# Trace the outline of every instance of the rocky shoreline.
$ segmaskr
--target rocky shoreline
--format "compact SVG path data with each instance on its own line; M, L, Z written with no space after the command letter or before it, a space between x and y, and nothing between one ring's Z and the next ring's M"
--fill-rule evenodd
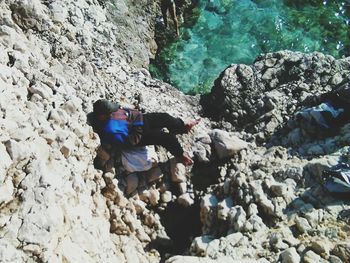
M231 65L218 77L210 94L202 96L187 96L167 84L152 78L146 68L157 48L154 35L155 17L160 15L157 2L142 0L136 4L129 0L111 2L92 0L39 1L5 0L0 3L0 105L2 116L0 120L0 257L2 262L180 262L350 262L349 229L350 203L330 196L323 187L323 171L342 161L349 162L350 124L344 126L331 136L319 138L305 134L300 127L290 125L290 121L307 98L331 90L350 75L350 58L337 59L318 53L307 54L285 51L262 55L251 65ZM88 125L86 116L92 109L92 102L99 98L107 98L151 112L164 111L184 119L200 117L204 119L193 132L181 138L181 142L195 158L195 164L191 171L178 169L187 179L179 183L180 194L170 192L166 172L162 185L149 182L136 185L138 194L128 196L125 192L126 185L116 168L107 173L95 168L93 163L100 140ZM184 255L163 254L154 244L159 243L168 248L173 245L157 209L165 207L173 200L189 207L197 197L199 203L201 232L198 236L186 237L192 241ZM160 161L171 159L161 148L156 150Z

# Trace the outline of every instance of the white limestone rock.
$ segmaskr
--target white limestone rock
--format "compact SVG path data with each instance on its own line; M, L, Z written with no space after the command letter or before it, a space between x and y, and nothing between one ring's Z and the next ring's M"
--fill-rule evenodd
M240 232L244 226L246 222L246 214L244 210L241 206L237 206L230 208L227 219L228 218L230 226L237 232Z
M244 141L235 136L230 135L228 132L222 130L216 129L215 129L209 133L210 137L213 142L214 146L219 158L221 159L225 158L230 157L242 150L247 148L248 144Z
M194 200L193 199L189 193L185 193L181 195L180 195L177 200L179 204L185 206L183 207L188 207L194 204Z
M172 158L170 161L170 166L171 180L176 183L181 183L186 182L186 167L181 163L176 160L176 158Z
M213 237L212 236L204 235L205 236L196 237L193 241L191 245L191 251L197 255L200 256L206 256L206 251L209 244L213 239Z
M9 202L13 199L14 189L14 187L12 181L10 177L8 177L4 182L0 183L0 207L5 206L3 205Z
M313 240L311 244L311 248L314 252L323 257L328 257L330 253L330 252L333 248L332 244L328 239L324 238L320 239L317 239Z
M10 141L5 142L5 144L7 151L11 158L13 162L17 162L22 160L25 159L30 158L31 154L31 152L30 148L28 144L24 142L17 142L13 140L8 140Z
M52 3L50 3L49 8L51 12L52 17L52 21L56 23L64 23L66 20L68 16L68 12L67 7L63 4L65 3L54 2Z
M149 200L151 205L153 206L157 205L160 199L160 195L159 191L155 190L156 189L151 189L149 192Z
M317 254L311 250L310 250L308 251L307 251L303 257L303 262L308 263L321 262L321 257Z
M127 175L126 179L127 187L126 191L127 195L129 195L133 193L137 188L139 183L139 179L137 174L136 173L132 173L128 175Z
M313 229L310 225L308 221L306 221L308 220L302 217L296 217L295 221L296 223L297 228L300 233L307 233Z
M12 162L12 161L8 153L7 153L5 145L1 143L0 146L0 183L2 183L4 181L7 169L9 168Z
M233 201L232 198L227 198L222 201L218 203L218 218L224 220L226 220L228 216L228 214L233 205Z
M282 263L299 263L300 261L300 257L295 248L293 247L292 247L283 251L281 254Z
M23 262L26 257L25 252L18 249L12 244L5 239L1 238L3 239L0 239L0 257L4 263L18 263Z
M201 208L200 213L201 222L204 224L209 214L212 209L216 208L219 202L216 196L211 194L212 195L208 194L202 198L200 205Z
M186 193L187 191L187 183L185 182L180 182L182 183L178 183L178 186L179 192L181 195Z
M161 194L161 201L165 203L169 203L172 199L172 193L169 191L165 191L165 192Z

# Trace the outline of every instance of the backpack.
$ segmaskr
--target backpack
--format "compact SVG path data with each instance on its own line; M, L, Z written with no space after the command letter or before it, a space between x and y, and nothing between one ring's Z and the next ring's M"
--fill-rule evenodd
M342 163L328 170L324 170L323 174L325 178L324 186L327 191L332 195L337 198L346 199L350 199L350 165L345 163Z

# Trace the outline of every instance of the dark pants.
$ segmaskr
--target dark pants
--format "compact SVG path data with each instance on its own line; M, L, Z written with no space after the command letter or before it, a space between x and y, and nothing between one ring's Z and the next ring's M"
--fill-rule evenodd
M187 133L186 128L184 122L179 118L175 118L170 115L166 113L148 113L143 115L144 120L144 124L142 138L138 145L142 146L151 145L160 145L164 147L172 154L177 157L181 156L184 152L180 144L175 135L178 134ZM163 128L168 128L169 132L162 131Z

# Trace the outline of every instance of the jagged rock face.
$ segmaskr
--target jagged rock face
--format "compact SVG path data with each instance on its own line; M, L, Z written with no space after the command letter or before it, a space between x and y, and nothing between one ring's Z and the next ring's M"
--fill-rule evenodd
M117 1L113 4L106 2L104 7L97 1L38 1L5 0L0 2L0 128L0 262L159 262L159 254L145 252L145 246L164 232L158 217L139 200L127 200L118 188L118 182L94 168L93 161L99 140L86 123L86 114L92 110L92 102L101 97L112 98L125 105L138 104L140 108L149 111L167 111L176 116L186 118L197 115L196 98L187 97L168 85L150 78L148 71L143 69L132 69L130 65L147 65L152 43L152 20L155 15L149 1L138 1L138 5L131 5L131 1ZM120 13L119 18L124 17L124 21L112 21L107 11L107 5L114 5L108 10ZM136 34L129 34L136 25L138 30Z
M138 67L143 67L147 68L151 58L154 58L157 49L157 45L154 39L155 16L157 11L157 1L145 0L141 0L136 2L131 0L113 1L106 0L108 1L99 1L104 3L107 13L107 19L117 24L118 28L115 34L117 36L115 46L124 56L129 64Z
M86 123L86 114L92 110L92 102L101 97L119 101L123 105L136 105L146 112L163 111L184 119L197 117L200 109L198 96L187 96L166 84L151 78L147 70L134 68L129 65L146 65L152 49L152 7L150 1L120 1L109 2L89 0L43 1L5 0L0 2L0 130L0 259L5 262L160 262L158 251L147 249L150 242L157 240L169 241L158 216L148 206L170 202L174 197L173 193L151 188L135 198L126 198L113 171L104 173L94 168L93 161L100 140ZM218 166L219 183L206 190L201 209L203 236L195 238L190 251L192 256L208 256L207 262L242 262L248 257L247 262L259 262L276 261L280 258L309 260L329 257L335 262L348 262L349 252L346 222L336 222L341 210L350 210L349 205L330 198L318 184L321 180L322 171L346 157L349 162L349 135L350 125L344 126L336 137L321 141L312 141L295 149L298 154L292 155L285 144L268 148L256 145L254 137L257 132L270 134L296 109L294 104L308 95L330 89L349 73L349 59L337 60L319 54L303 55L299 53L280 52L263 56L252 66L234 65L222 74L212 92L210 101L215 117L241 126L252 124L249 128L254 134L231 131L230 135L237 137L244 147L232 148L229 142L224 143L229 161L217 164L209 126L218 125L204 118L192 133L181 137L185 150L192 151L194 144L198 145L196 162L211 163ZM192 205L193 198L187 192L183 180L184 167L177 167L177 179L181 184L179 201L184 205ZM199 262L198 257L176 257L168 262ZM260 118L271 111L276 121ZM161 160L169 157L163 152L157 152ZM321 154L319 148L328 149ZM149 203L143 202L142 198L148 199ZM320 237L328 242L319 242ZM247 145L241 139L250 141ZM130 35L135 27L137 32Z
M350 72L350 58L336 60L330 56L326 56L321 53L304 54L296 52L284 51L263 55L257 58L253 65L233 65L227 68L215 82L210 94L201 97L204 110L207 114L219 120L223 119L229 122L238 130L245 130L253 133L257 133L261 132L269 136L287 120L295 111L300 103L308 96L323 93L332 89L344 79L348 77Z
M285 51L263 55L252 66L240 65L232 65L222 73L216 81L211 93L202 97L202 104L206 113L219 121L224 120L231 123L231 127L224 122L218 123L223 127L238 131L231 133L250 142L248 147L232 157L228 163L219 166L219 184L211 186L212 192L204 196L201 205L202 236L194 240L191 247L192 255L201 255L216 259L229 255L234 259L250 254L255 258L263 257L271 262L326 262L331 259L340 262L346 262L348 255L346 248L336 245L342 243L345 220L341 220L341 214L349 212L349 203L332 197L323 187L325 177L323 171L343 162L349 163L349 123L337 128L332 135L322 136L312 136L301 132L302 127L294 127L290 122L295 112L305 105L304 100L309 96L313 96L331 90L349 76L350 66L349 58L337 60L319 53L305 54ZM229 236L239 233L244 234L231 246L227 246Z

